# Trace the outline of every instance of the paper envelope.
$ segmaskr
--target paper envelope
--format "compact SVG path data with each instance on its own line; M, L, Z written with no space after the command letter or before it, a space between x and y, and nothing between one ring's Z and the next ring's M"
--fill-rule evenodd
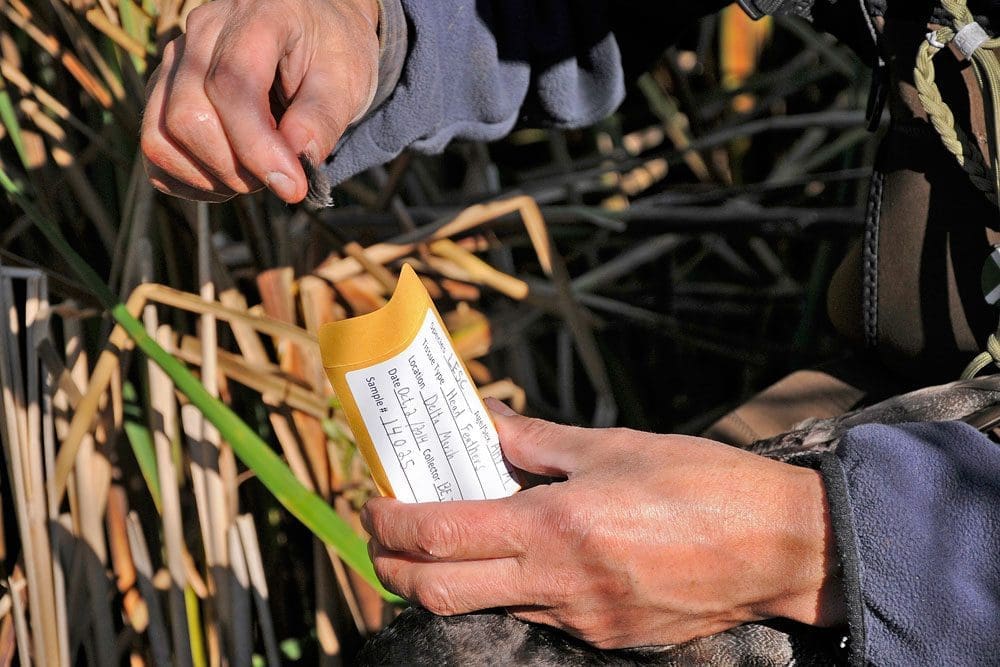
M319 337L324 366L380 493L407 502L423 502L502 498L520 489L503 458L496 430L462 361L458 358L446 329L422 282L410 266L405 264L391 301L377 311L350 319L326 324L320 328Z

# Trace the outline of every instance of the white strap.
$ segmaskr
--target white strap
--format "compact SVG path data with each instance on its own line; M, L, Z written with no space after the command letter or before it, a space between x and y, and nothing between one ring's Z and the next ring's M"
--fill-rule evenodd
M979 23L974 22L966 25L957 32L954 38L954 43L967 60L971 58L975 51L991 38Z

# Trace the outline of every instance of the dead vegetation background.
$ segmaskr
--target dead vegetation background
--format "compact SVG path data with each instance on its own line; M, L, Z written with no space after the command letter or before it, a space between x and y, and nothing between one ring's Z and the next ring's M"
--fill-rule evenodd
M319 362L314 336L319 323L371 311L386 302L403 259L419 268L481 390L536 415L568 422L695 433L781 373L838 355L825 320L825 286L841 254L860 229L873 143L864 119L868 69L850 51L794 19L752 24L733 8L695 24L634 84L620 113L595 127L567 133L522 127L497 145L455 144L442 156L404 155L339 187L337 207L316 215L259 194L211 207L170 200L149 189L136 150L144 79L197 0L3 0L0 28L0 167L8 194L0 227L0 435L4 452L0 492L0 664L340 664L393 615L394 608L338 557L338 546L316 538L258 480L261 470L238 461L231 446L157 364L139 352L43 232L37 216L59 231L159 344L188 367L279 455L301 485L319 495L359 534L356 511L373 490Z

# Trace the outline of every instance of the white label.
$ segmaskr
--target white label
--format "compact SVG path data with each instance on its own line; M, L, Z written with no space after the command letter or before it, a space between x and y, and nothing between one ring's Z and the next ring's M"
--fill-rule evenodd
M503 498L521 488L512 477L502 456L497 433L477 394L472 382L433 312L429 309L420 330L408 347L394 357L370 367L348 372L346 379L396 497L403 502L423 502Z

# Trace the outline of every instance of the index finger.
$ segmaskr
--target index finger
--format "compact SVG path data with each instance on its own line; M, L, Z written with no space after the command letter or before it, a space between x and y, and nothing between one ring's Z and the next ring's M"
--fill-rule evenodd
M362 523L374 540L388 550L419 556L424 559L454 561L517 557L524 554L531 528L531 513L525 511L516 496L498 500L462 501L410 504L387 498L374 498L367 503L361 514Z

